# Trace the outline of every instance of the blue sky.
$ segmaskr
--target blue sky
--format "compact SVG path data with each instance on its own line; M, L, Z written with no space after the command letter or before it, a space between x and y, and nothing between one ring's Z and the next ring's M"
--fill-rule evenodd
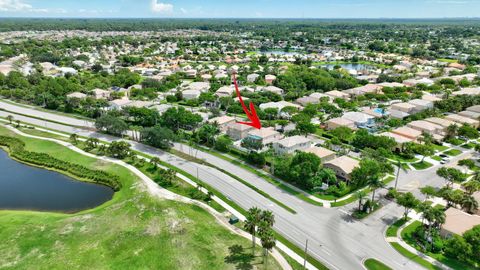
M117 17L126 18L130 17L167 18L173 17L178 18L433 18L456 17L480 17L480 0L242 0L238 1L230 0L0 0L0 17Z

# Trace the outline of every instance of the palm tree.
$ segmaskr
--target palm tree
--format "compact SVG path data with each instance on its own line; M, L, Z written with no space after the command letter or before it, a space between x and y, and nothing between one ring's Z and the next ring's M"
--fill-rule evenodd
M354 194L355 198L359 201L358 207L358 211L361 211L362 204L364 199L366 198L367 194L368 193L364 190L360 190L358 191Z
M78 135L76 134L71 134L70 137L70 142L71 140L73 144L77 144L78 140Z
M446 132L446 137L448 138L452 138L456 136L458 131L458 126L456 124L452 124L448 126Z
M381 181L378 177L374 177L370 179L368 183L369 186L372 190L372 206L370 210L372 210L373 205L375 202L375 194L377 189L383 187L384 185L383 181Z
M263 252L264 258L264 262L265 268L267 268L267 264L268 252L272 250L275 246L276 244L276 240L272 229L270 228L269 228L265 230L258 236L260 236L261 244L264 250L264 254Z
M466 191L468 195L471 195L476 192L480 190L480 182L475 180L471 180L464 184L463 183L463 187Z
M7 119L9 122L11 126L13 119L14 121L14 117L12 115L8 115L7 118Z
M434 140L433 136L429 133L424 131L422 131L421 137L418 139L421 141L426 145L428 145L432 144L433 140Z
M465 195L462 199L461 203L462 209L463 209L469 213L473 213L474 211L474 210L478 209L478 205L479 206L477 201L473 196L469 195Z
M270 227L272 227L275 221L275 218L272 212L267 210L263 210L261 214L261 221L263 221L267 223Z
M152 157L150 160L150 165L151 163L154 167L154 169L157 169L158 167L159 162L160 164L160 159L157 157Z
M248 210L248 211L244 225L244 229L252 235L252 249L253 255L255 255L256 229L256 228L259 224L261 219L261 211L258 207L253 207Z

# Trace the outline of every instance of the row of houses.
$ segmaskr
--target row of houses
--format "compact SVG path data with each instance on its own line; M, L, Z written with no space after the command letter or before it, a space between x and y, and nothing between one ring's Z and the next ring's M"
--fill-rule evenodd
M313 142L308 138L304 136L298 136L284 137L282 134L271 127L266 128L256 129L250 126L237 123L234 117L227 116L221 116L209 120L210 123L216 123L221 131L226 134L235 141L240 141L247 138L253 140L261 142L265 146L270 144L277 155L294 154L297 150L314 154L319 157L325 167L334 170L338 177L342 179L349 179L353 169L359 166L359 161L350 157L346 156L337 157L335 152L325 148L313 145Z

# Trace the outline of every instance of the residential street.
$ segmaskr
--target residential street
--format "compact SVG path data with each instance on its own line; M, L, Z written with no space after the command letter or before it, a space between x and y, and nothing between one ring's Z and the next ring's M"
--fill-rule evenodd
M352 219L349 215L349 210L357 205L354 203L344 207L331 209L319 207L309 204L278 188L252 173L210 154L199 151L196 156L237 175L270 195L295 210L298 214L292 214L231 177L213 168L186 161L173 155L136 142L131 142L133 149L155 156L193 175L197 175L201 180L219 191L245 209L255 206L273 211L276 218L275 229L300 247L304 245L306 239L309 239L309 253L333 269L362 269L362 259L372 257L376 258L396 269L424 269L407 259L395 251L384 239L384 231L389 224L402 215L403 209L390 202L365 220L359 221ZM411 191L419 196L418 188L426 185L441 186L445 182L435 174L437 167L424 171L415 171L401 172L398 185L399 189ZM108 141L118 140L118 138L82 129L18 115L14 115L14 119L48 128L84 136L96 137ZM33 114L34 116L68 124L77 123L67 117L39 111L0 102L0 107L23 114ZM177 150L189 151L186 145L181 146L177 145ZM0 116L5 117L11 113L0 111ZM379 196L386 191L378 192ZM395 183L391 181L390 186Z

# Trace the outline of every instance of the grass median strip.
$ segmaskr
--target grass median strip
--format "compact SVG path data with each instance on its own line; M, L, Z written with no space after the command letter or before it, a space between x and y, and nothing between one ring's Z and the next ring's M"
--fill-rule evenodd
M369 258L364 262L364 266L369 270L390 270L393 269L389 267L383 263L375 259Z

